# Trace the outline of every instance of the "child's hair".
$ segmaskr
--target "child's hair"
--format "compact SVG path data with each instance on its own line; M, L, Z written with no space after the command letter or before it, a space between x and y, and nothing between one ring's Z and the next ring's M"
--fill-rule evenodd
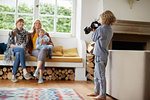
M107 10L101 14L100 15L101 18L104 24L109 25L113 25L115 23L116 19L116 18L112 12L108 10Z
M38 35L40 32L44 32L42 33L46 34L46 31L43 29L38 29L38 33L37 31Z

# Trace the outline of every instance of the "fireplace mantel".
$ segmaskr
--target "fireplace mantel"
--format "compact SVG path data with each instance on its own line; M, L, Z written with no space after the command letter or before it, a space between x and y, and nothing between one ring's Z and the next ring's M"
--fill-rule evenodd
M115 42L134 43L144 43L145 45L143 49L144 50L150 50L150 22L145 22L133 21L121 20L117 20L117 22L112 26L114 33L114 37L113 35L112 41L109 47L111 50L113 47L113 43ZM126 48L129 50L130 50L130 48Z
M146 22L134 21L121 20L117 20L116 22L112 27L115 34L131 34L135 35L133 34L138 35L149 35L150 37L150 22Z

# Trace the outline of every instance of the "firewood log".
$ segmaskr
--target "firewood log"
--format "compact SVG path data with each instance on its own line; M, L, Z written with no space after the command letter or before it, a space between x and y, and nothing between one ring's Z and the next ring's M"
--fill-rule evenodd
M61 72L60 68L58 72L61 73L62 71Z
M69 76L70 81L71 80L74 80L74 74L73 74Z
M12 72L8 72L7 74L7 78L10 79L11 79L12 75Z
M46 76L46 80L49 80L49 76Z
M64 73L66 74L67 75L68 75L68 71Z
M12 72L11 68L7 68L8 73L9 72Z
M4 73L2 76L3 79L7 79L7 73Z
M95 42L91 41L90 42L88 45L87 49L88 53L91 53L92 55L94 48Z
M28 73L32 72L30 71L32 70L28 67L26 68Z
M20 80L24 79L23 78L23 76L21 75L17 78Z
M94 75L94 69L90 67L87 67L87 72L88 72L93 75Z
M48 69L47 72L47 74L50 74L48 75L52 74L52 70L50 69Z
M6 72L7 70L7 68L5 67L3 67L3 72Z
M88 60L93 60L94 59L94 55L89 53L87 53L86 58Z
M47 74L47 72L44 72L44 76L48 75Z
M94 81L94 76L92 76L89 72L87 75L87 79L92 80L90 81Z
M87 62L87 67L94 67L95 66L93 62Z
M18 69L19 72L22 72L22 68L20 66Z
M21 73L17 72L16 76L20 76L20 74Z
M0 71L0 75L3 75L3 72L1 68Z
M62 74L66 73L65 72L65 70L62 70Z
M35 69L32 65L30 69L31 71L32 72L34 73L35 71Z
M70 69L69 68L68 73L71 73L72 70Z
M52 68L53 71L55 71L55 68Z
M43 75L43 79L46 79L45 75L44 77Z
M49 80L52 80L52 75L49 75Z
M69 78L70 77L66 77L65 80L68 80Z

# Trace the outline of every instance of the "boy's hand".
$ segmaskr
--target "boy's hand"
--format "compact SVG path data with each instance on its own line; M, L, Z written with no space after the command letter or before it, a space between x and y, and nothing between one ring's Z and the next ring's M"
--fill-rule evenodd
M93 32L97 29L94 29L90 32Z
M40 44L41 46L44 42L44 39L41 39Z

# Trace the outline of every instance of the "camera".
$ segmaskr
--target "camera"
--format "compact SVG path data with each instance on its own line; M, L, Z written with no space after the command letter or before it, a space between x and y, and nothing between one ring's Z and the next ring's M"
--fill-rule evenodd
M97 22L99 21L93 21L95 22L92 22L90 27L86 27L84 28L85 34L88 34L92 31L98 28L101 24Z

